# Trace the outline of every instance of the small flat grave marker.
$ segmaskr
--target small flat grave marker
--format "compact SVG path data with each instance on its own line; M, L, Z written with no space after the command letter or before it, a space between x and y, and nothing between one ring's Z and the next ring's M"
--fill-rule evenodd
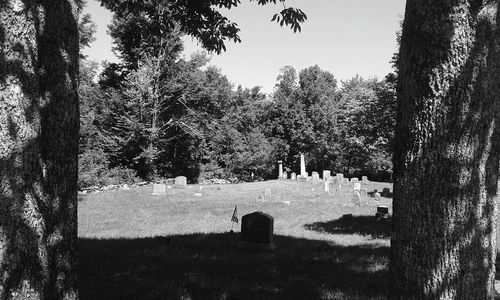
M153 190L152 195L162 195L166 194L166 185L164 184L153 184Z

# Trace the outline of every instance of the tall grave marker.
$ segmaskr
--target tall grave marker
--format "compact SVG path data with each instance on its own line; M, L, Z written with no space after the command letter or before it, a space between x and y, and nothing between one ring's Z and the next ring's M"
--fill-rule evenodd
M308 176L307 171L306 173L305 159L303 154L301 154L300 162L301 164L300 170L300 174L303 178L307 178Z

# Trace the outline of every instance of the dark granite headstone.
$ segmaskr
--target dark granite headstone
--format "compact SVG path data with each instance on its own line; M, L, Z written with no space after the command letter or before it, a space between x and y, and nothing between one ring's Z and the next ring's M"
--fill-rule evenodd
M389 212L389 208L386 206L377 206L377 211L375 215L375 216L377 220L384 219L388 219L390 215Z
M272 244L273 234L273 230L274 222L273 217L267 214L260 212L255 212L243 216L241 226L241 238L242 242L249 243L257 243Z

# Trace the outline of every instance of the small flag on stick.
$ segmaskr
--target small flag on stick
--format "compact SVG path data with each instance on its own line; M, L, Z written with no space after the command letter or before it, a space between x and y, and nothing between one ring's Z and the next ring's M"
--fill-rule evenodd
M238 223L239 219L238 221L237 211L237 207L235 204L235 208L231 218L232 223L233 222Z

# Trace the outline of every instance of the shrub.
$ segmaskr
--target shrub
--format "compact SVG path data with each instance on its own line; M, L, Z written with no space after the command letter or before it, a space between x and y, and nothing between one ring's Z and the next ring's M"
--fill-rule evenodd
M121 167L117 167L110 169L108 169L109 162L107 154L101 149L90 149L79 155L79 167L78 188L80 189L92 186L101 186L115 184L133 183L138 181L136 171Z

